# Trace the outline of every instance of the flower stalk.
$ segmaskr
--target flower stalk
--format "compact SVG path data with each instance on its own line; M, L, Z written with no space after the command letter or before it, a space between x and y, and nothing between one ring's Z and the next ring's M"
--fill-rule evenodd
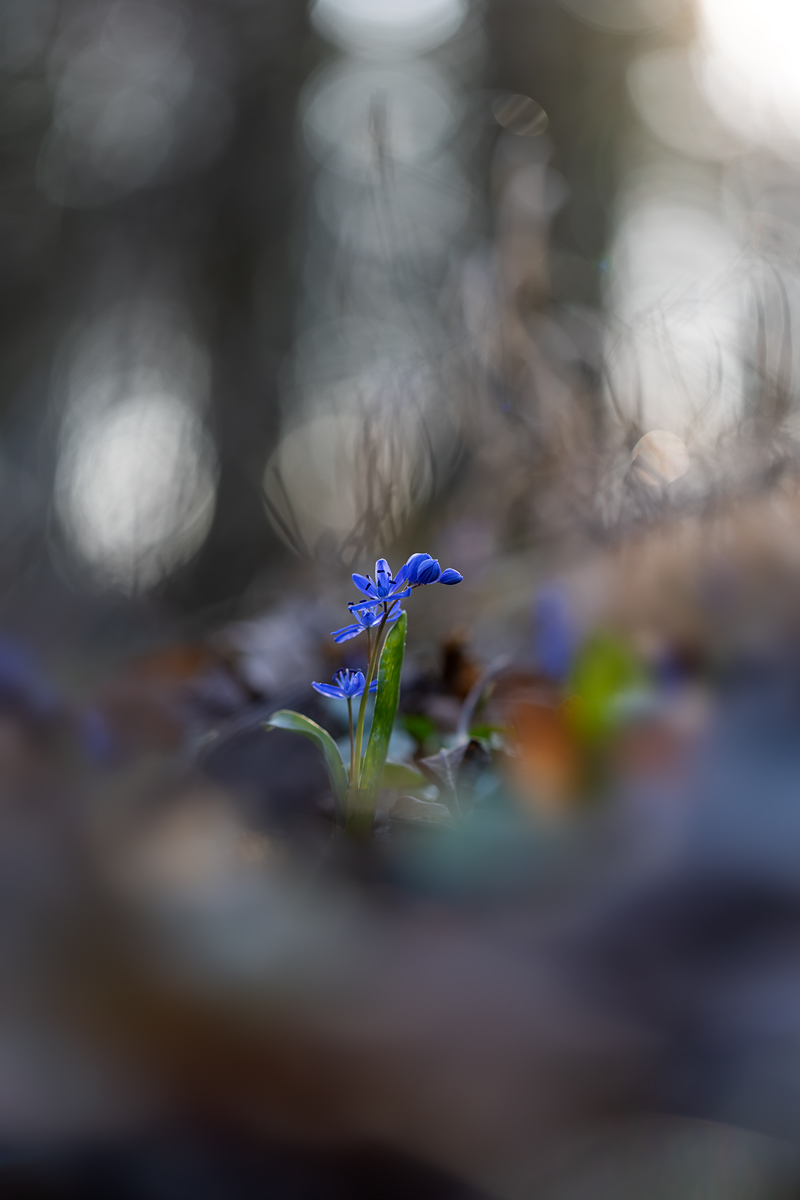
M388 607L384 604L384 613L376 635L374 645L371 649L366 678L366 686L362 695L358 716L354 747L351 753L351 766L347 808L348 816L354 811L358 794L362 763L362 754L363 736L366 714L366 701L369 687L372 683L376 672L382 647L383 636L387 621L388 613Z

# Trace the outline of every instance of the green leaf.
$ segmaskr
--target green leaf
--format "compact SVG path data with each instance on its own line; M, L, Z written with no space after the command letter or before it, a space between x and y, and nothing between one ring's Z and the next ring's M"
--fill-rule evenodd
M389 744L396 717L399 700L401 671L404 657L408 614L403 613L387 636L379 664L377 693L370 736L363 764L355 807L347 821L347 830L357 836L364 836L371 831L378 796L386 762Z
M443 803L426 801L412 796L403 796L398 799L388 813L390 820L419 824L441 826L454 826L454 819L449 809Z
M387 760L384 767L381 784L381 788L406 791L412 791L428 786L428 781L424 775L415 768L403 763Z
M646 675L641 665L627 644L612 635L601 633L593 636L580 648L570 682L570 689L573 699L569 708L571 722L579 737L590 743L600 743L610 734L616 724L620 696L640 688L646 683Z
M428 717L422 714L409 714L403 717L402 722L403 728L422 746L436 731L435 723Z
M508 731L504 726L495 724L486 723L475 725L470 727L469 732L469 738L486 742L490 742L494 734L506 735Z
M315 722L296 712L289 710L279 710L271 716L265 727L268 730L276 728L299 733L315 743L322 752L333 792L338 823L343 823L348 784L347 775L339 749L331 735Z

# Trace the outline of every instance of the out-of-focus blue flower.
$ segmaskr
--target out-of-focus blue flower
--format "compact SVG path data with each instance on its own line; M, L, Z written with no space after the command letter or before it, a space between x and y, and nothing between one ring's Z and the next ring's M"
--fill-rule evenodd
M113 760L116 748L112 733L102 715L96 708L86 708L79 716L78 727L80 739L85 753L94 761L101 764L109 763Z
M61 710L61 701L54 687L43 673L32 656L22 644L10 638L2 637L0 641L0 707L17 707L33 718L46 720L54 717Z
M534 655L537 667L543 674L556 681L563 682L569 674L577 646L578 637L564 591L556 585L546 585L539 590L534 603Z
M380 624L382 617L382 611L371 608L360 611L358 605L347 605L355 621L331 633L338 645L355 637L362 632ZM387 623L391 623L397 620L402 613L398 603L387 618Z
M341 669L333 676L334 684L330 685L316 682L312 682L312 687L319 693L329 698L342 699L357 699L363 694L365 685L365 677L362 671L352 671L348 669ZM369 693L377 692L377 679L370 684Z

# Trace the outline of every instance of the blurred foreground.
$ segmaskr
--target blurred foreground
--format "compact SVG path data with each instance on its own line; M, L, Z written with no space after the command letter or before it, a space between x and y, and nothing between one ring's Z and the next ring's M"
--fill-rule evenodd
M199 648L143 661L80 707L56 695L30 662L10 645L3 655L1 889L4 971L0 1048L5 1178L25 1195L303 1195L468 1195L638 1195L645 1186L662 1195L790 1195L800 1176L800 1019L797 1008L800 704L793 582L772 558L773 578L710 548L718 532L711 521L693 529L705 552L693 558L679 529L620 587L617 556L597 557L592 592L607 597L594 627L575 633L570 577L542 595L536 617L538 666L498 665L480 680L463 644L407 675L397 753L426 767L430 782L402 802L390 788L369 846L334 837L326 775L308 742L260 727L279 700L255 701L241 676L250 659ZM301 691L292 701L337 733L335 705ZM662 622L656 608L668 580L674 591ZM650 639L637 641L631 595ZM767 629L756 619L776 594ZM449 760L454 788L435 769Z

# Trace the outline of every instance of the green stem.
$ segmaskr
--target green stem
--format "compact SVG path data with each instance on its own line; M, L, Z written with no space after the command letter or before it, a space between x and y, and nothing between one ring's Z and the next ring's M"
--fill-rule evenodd
M380 656L382 638L388 615L388 606L384 605L384 612L370 656L358 715L352 768L348 793L348 815L354 810L357 796L362 762L362 753L363 735L369 689L375 674Z

